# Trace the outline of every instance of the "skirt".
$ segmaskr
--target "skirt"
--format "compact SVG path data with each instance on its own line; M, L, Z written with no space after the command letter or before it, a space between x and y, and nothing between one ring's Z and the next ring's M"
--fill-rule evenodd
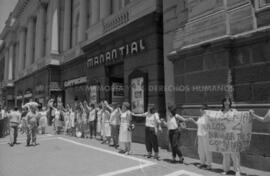
M107 137L111 137L111 127L109 122L105 122L104 124L104 128L105 136Z
M128 130L129 124L127 123L121 123L120 127L119 138L119 142L131 142L131 131Z

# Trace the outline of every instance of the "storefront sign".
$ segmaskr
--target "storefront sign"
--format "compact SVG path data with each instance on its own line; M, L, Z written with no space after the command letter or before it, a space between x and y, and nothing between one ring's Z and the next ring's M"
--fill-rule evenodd
M85 75L84 77L80 77L75 79L65 81L64 83L64 87L69 87L85 83L87 82L87 78Z
M43 93L45 90L45 86L43 85L39 85L35 87L35 91L38 93Z
M94 86L90 86L90 102L93 103L97 103L98 102L97 97L98 97L97 94L98 89L96 85Z
M19 95L15 97L17 98L15 99L19 100L23 98L23 96L21 95Z
M115 98L123 98L124 96L124 85L123 83L115 82L113 83L112 84L112 96L113 100Z
M7 95L7 100L13 100L14 96L13 98L13 95Z
M135 54L141 52L145 50L145 48L143 40L141 39L142 40L134 41L131 43L125 45L118 48L115 48L111 50L104 53L101 53L100 55L92 57L87 60L87 67L89 68L94 67L98 65L109 63L109 62L114 61L120 58Z
M220 111L207 111L207 127L209 140L208 143L208 147L209 151L220 152L241 152L247 150L249 146L251 138L252 123L252 119L249 112L240 112L236 111L231 113L224 114Z
M144 79L143 77L137 77L139 78L135 78L131 79L131 104L132 112L137 113L143 113L144 111Z
M24 95L24 98L31 98L32 96L32 92L30 91L26 91Z
M60 83L58 82L50 82L50 83L49 87L50 91L61 91Z

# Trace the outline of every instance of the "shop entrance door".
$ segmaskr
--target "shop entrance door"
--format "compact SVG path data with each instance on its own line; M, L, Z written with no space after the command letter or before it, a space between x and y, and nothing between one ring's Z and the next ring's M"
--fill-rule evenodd
M123 64L119 64L111 66L108 69L108 73L110 88L110 96L109 94L110 99L110 103L115 104L122 103L124 100L124 69Z

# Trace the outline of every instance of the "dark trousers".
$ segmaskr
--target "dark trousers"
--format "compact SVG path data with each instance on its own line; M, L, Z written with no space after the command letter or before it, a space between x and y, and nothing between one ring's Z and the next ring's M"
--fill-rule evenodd
M92 139L93 135L96 137L96 128L95 121L91 121L89 122L90 136Z
M115 145L119 145L118 144L119 135L120 125L111 125L111 132L113 140L113 144Z
M16 124L10 124L10 143L11 145L16 143L17 142L18 130L18 125Z
M158 140L157 135L155 131L155 128L151 127L145 127L145 141L146 149L148 153L152 153L152 148L156 154L157 153L159 152L158 145Z
M176 156L177 154L180 159L182 157L182 153L180 149L179 142L181 136L177 129L175 130L169 130L169 138L172 151L172 155L174 159Z

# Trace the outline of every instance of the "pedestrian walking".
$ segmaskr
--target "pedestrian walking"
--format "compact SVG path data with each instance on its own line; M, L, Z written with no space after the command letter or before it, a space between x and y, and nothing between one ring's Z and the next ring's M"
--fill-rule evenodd
M30 142L32 141L32 145L37 145L37 144L36 140L37 142L36 136L38 128L38 123L39 119L37 109L37 107L33 105L29 106L29 108L30 110L26 116L27 130L27 135L26 146L30 146Z
M199 117L197 121L196 121L192 118L189 119L189 122L190 121L197 125L198 129L197 127L198 146L198 152L201 163L199 167L200 168L205 168L208 170L212 169L211 168L212 160L212 151L211 153L208 149L208 144L209 140L208 139L207 124L206 109L207 111L208 107L207 105L202 105L200 109L201 116Z
M9 120L10 132L9 131L10 135L10 145L11 147L15 144L17 143L18 129L18 125L19 127L21 117L21 113L19 112L17 107L15 107L13 111L11 111L8 115Z
M121 110L119 109L121 115L120 116L121 120L120 121L120 128L119 139L119 143L122 143L124 145L124 149L119 151L121 153L126 153L124 154L129 155L131 150L131 144L132 140L131 135L131 130L129 130L131 125L132 116L131 115L130 108L130 104L128 102L124 102Z
M142 117L146 118L145 127L145 142L147 153L147 157L150 158L152 157L152 150L154 150L155 154L154 153L154 158L158 160L159 158L158 138L158 131L160 131L162 130L160 125L161 121L160 120L159 115L156 111L156 109L154 105L149 105L148 108L148 112L142 113L143 114L138 114L132 113L132 115L138 117Z

